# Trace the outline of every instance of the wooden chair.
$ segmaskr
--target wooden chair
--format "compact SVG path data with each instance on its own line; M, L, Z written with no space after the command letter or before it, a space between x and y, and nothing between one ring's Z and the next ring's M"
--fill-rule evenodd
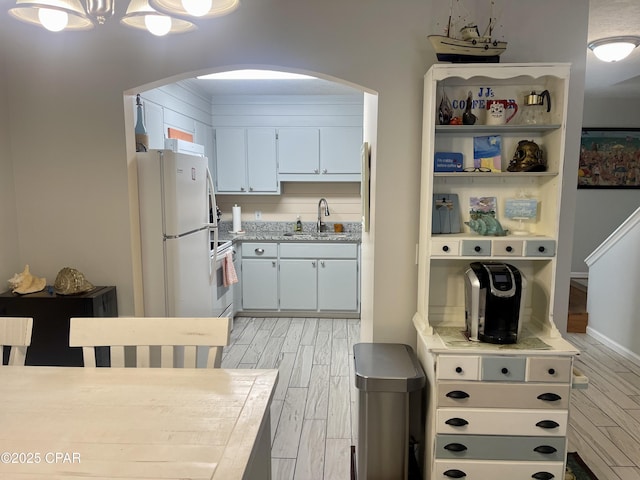
M197 366L197 348L206 349L206 368L220 368L223 346L229 345L231 319L224 317L202 318L164 317L76 317L70 319L70 328L69 345L83 347L84 367L96 367L95 347L110 346L111 367L125 367L125 347L135 347L136 367L193 368Z
M8 365L15 366L24 366L27 349L31 342L33 319L28 317L0 317L0 365L2 365L4 357L4 347L10 348Z

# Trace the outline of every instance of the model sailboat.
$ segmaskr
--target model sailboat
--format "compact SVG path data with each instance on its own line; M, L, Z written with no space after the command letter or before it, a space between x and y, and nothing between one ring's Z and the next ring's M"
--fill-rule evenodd
M491 1L491 11L488 24L482 36L480 34L476 23L466 23L465 19L460 17L454 18L453 5L453 0L451 0L450 5L449 17L445 35L429 35L428 37L434 47L438 60L457 63L474 62L480 62L495 63L499 62L499 55L506 50L507 42L494 40L492 36L496 18L493 14L494 1ZM463 24L455 37L453 32L457 27L458 22Z

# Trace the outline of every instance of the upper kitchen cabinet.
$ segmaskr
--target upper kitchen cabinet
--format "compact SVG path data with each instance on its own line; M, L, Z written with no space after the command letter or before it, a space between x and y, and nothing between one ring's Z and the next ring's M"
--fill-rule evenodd
M222 194L279 194L279 184L277 175L276 135L275 128L241 128L216 128L215 133L215 154L217 193Z
M149 141L148 149L164 149L164 115L162 106L148 100L142 98L145 125L147 130Z
M332 181L360 181L361 169L361 161L360 154L363 132L362 127L350 126L338 126L332 127L306 127L278 128L278 143L279 177L281 181Z

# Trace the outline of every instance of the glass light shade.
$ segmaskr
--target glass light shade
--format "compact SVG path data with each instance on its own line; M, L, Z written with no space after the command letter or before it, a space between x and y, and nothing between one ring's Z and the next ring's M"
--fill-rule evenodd
M68 13L62 10L58 10L46 8L38 8L38 17L41 23L47 30L55 32L63 30L68 24L68 20L69 16Z
M209 18L226 15L234 11L239 5L239 0L206 0L206 4L211 2L211 6L203 14L191 13L192 5L199 4L204 4L205 0L153 0L149 0L149 4L155 9L168 15L184 17L197 16L200 18ZM204 10L199 5L198 10Z
M156 35L163 35L162 33L154 33L154 31L161 32L161 27L157 24L161 24L164 21L166 26L166 21L155 18L151 18L147 20L146 16L157 17L166 17L169 21L170 25L169 29L166 33L172 34L175 33L182 33L194 30L196 27L193 23L183 19L174 18L170 18L153 9L149 4L148 0L131 0L126 13L121 20L121 23L130 27L147 30ZM151 27L147 26L150 22Z
M145 15L144 17L145 25L148 31L154 35L159 36L163 36L167 34L171 29L172 21L171 17L164 15Z
M196 17L200 17L206 14L211 10L212 6L212 0L182 0L182 5L187 13Z
M589 43L588 47L592 50L598 59L607 62L615 62L625 59L640 43L640 37L628 36L621 36L619 37L613 37L602 39Z
M8 10L9 14L21 21L44 27L52 31L67 30L85 30L93 28L94 24L92 20L86 14L79 0L41 0L37 1L27 0L16 0L16 6ZM67 14L67 24L60 29L60 24L53 20L51 13L55 17L56 13L61 19ZM53 30L56 28L60 30Z

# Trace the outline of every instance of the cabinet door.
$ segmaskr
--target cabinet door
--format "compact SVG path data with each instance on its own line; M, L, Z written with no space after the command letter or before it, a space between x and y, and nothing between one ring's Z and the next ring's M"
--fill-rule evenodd
M355 311L358 309L358 275L357 260L353 259L332 259L328 260L319 260L318 277L318 307L320 311L327 310L332 310Z
M320 150L319 137L319 129L308 127L298 127L296 128L282 128L278 129L278 152L279 172L289 174L319 174L319 154Z
M280 259L280 308L283 310L317 310L317 261L314 259Z
M278 192L277 167L276 142L275 129L271 128L255 128L247 129L247 154L248 186L250 192Z
M195 121L195 128L194 143L196 143L204 146L205 152L205 156L208 160L208 167L212 174L215 175L214 154L213 128L210 126L201 122Z
M216 158L216 174L217 192L244 192L246 189L246 152L245 129L241 128L222 128L216 130L215 146Z
M363 140L363 132L361 127L322 127L320 133L320 170L321 174L361 174L361 151Z
M242 305L244 309L252 309L277 310L278 293L277 280L277 263L276 259L252 259L242 259Z

